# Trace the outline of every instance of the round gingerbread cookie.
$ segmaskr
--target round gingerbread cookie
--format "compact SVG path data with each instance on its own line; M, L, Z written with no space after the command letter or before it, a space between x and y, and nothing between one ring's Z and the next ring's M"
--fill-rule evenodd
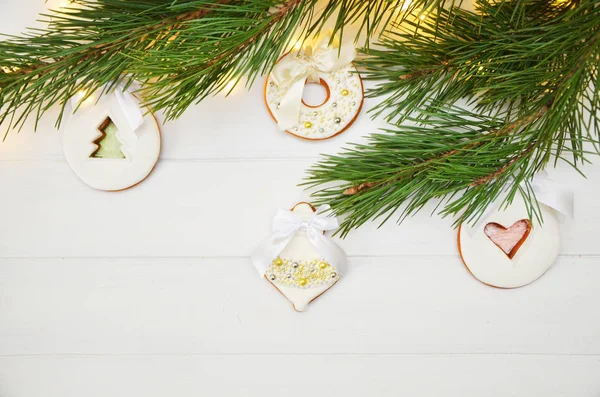
M331 288L340 279L340 272L331 264L321 258L309 240L305 230L299 230L279 255L273 260L264 276L293 304L295 311L304 311L308 304ZM298 204L291 210L307 222L314 216L315 208L308 203L303 202Z
M152 114L146 113L143 117L143 123L134 132L115 94L109 93L104 95L96 102L90 99L86 100L69 120L64 129L63 150L67 161L74 172L84 183L93 188L106 191L119 191L135 185L145 179L152 171L159 157L161 146L160 128ZM139 105L139 100L126 91L123 95L130 95L132 100Z
M286 130L290 134L307 140L321 140L333 137L341 133L349 127L356 119L361 110L364 98L364 90L361 78L354 65L351 63L346 66L329 73L318 72L319 84L325 87L326 97L323 103L315 106L309 105L302 101L297 124ZM279 120L277 116L278 108L283 97L288 92L290 85L276 84L269 75L265 84L265 101L269 112L275 121ZM288 57L299 56L295 53L288 53L277 62L280 62Z
M515 288L527 285L542 276L554 263L558 257L560 241L559 224L555 211L543 204L539 204L544 221L542 225L529 220L526 205L519 195L506 210L498 210L490 214L477 225L475 229L467 225L460 225L458 232L458 248L462 261L475 278L488 285L501 288Z

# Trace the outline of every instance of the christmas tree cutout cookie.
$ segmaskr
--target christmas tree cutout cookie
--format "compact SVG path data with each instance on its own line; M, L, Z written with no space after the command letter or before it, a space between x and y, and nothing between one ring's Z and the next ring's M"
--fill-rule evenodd
M95 139L93 143L98 147L90 156L90 158L109 158L124 159L125 155L122 151L122 147L123 143L118 139L118 129L110 117L107 117L103 123L98 128L100 134L97 139Z
M327 230L332 230L338 227L337 220L322 213L328 210L329 206L323 206L317 210L311 204L302 202L293 207L291 211L279 210L273 222L273 233L268 241L256 251L252 258L254 264L262 275L283 295L293 304L295 310L300 312L305 310L308 304L327 291L340 279L342 267L345 261L345 253L323 233Z
M72 105L77 111L70 116L63 129L63 150L67 161L72 170L84 183L93 188L106 191L117 191L129 188L141 182L151 173L159 157L161 146L160 130L157 122L151 113L145 112L138 98L119 87L100 96L96 93L83 102Z

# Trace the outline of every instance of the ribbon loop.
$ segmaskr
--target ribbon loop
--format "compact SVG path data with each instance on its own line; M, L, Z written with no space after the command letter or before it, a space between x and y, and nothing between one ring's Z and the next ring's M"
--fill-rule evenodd
M351 63L357 54L352 44L348 43L338 46L329 46L329 36L321 40L314 48L309 46L297 51L293 51L279 61L274 67L270 77L275 84L282 87L288 87L286 92L282 98L276 111L276 115L279 129L288 130L298 123L302 102L302 96L306 82L319 83L321 73L330 73Z
M570 218L574 218L574 194L572 190L564 186L549 178L547 171L542 171L534 175L531 184L532 189L538 202L552 208L561 214ZM507 195L506 189L496 201L497 204L490 205L476 223L470 230L474 233L479 230L485 221L493 212L497 210L501 203Z
M141 109L137 102L134 99L132 94L127 91L123 91L124 87L120 85L114 89L114 94L124 114L131 129L136 132L139 127L143 124L143 114Z
M566 216L570 218L574 218L574 194L573 190L564 186L549 178L547 171L542 171L535 175L531 184L534 192L538 201Z
M261 276L265 274L273 259L278 256L293 238L298 231L305 230L307 234L308 239L319 255L331 264L340 272L345 264L345 254L342 249L338 246L329 238L324 235L323 232L338 229L339 223L336 217L330 217L323 214L331 208L327 205L320 206L308 222L303 220L296 214L288 210L279 209L273 220L272 227L273 232L268 241L264 245L259 247L251 256L253 263L259 272Z
M130 92L125 89L123 84L120 84L109 93L105 93L105 95L113 95L115 96L129 126L133 130L134 134L143 123L143 112L139 105L135 100ZM82 105L81 101L85 98L85 95L76 95L71 97L69 102L71 109L66 113L69 114ZM94 101L98 98L97 94L94 94L85 101L93 99Z

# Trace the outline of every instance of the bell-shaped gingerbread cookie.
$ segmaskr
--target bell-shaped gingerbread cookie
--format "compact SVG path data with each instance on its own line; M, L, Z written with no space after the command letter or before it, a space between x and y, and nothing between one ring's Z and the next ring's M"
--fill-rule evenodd
M267 242L256 251L252 257L253 262L261 274L283 295L293 304L295 310L300 312L305 310L308 304L331 288L340 279L342 267L345 262L345 255L342 250L325 235L325 231L336 229L338 225L337 220L323 213L329 208L325 205L317 210L308 203L299 203L289 211L279 210L273 222L273 233Z

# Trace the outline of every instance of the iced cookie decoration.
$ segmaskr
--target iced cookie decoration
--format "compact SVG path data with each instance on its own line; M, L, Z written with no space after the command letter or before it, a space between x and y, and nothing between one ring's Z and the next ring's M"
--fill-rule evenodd
M312 140L321 140L330 138L344 131L354 122L360 112L363 102L364 91L362 81L358 72L352 62L356 54L352 44L329 44L329 38L325 38L313 47L308 45L296 51L292 51L280 58L265 83L265 100L269 113L277 122L280 129L301 138ZM305 84L319 84L325 87L326 97L323 103L316 105L309 105L302 100Z
M488 285L503 288L514 288L526 285L541 277L554 263L558 257L560 244L559 225L556 211L545 204L539 204L540 209L544 224L529 220L526 205L521 196L516 196L512 204L505 209L495 209L476 225L472 227L463 224L458 231L458 246L460 255L465 265L475 278Z
M340 279L345 261L345 253L331 240L323 232L336 229L339 225L336 218L325 214L329 207L323 206L316 209L307 203L299 203L290 211L280 209L273 220L273 233L265 244L258 248L252 256L252 260L260 275L263 276L293 304L295 310L304 311L308 304L328 290Z
M153 169L159 157L161 146L161 138L158 124L152 115L143 111L140 106L139 100L129 93L118 88L113 92L107 93L99 98L89 98L81 103L75 103L79 108L70 118L64 128L63 149L67 162L78 177L89 186L96 189L108 191L116 191L126 189L144 180Z
M484 228L484 232L491 241L499 248L511 259L514 257L518 250L528 237L531 230L531 223L529 219L523 219L516 222L511 226L507 228L497 223L493 222L488 223Z

